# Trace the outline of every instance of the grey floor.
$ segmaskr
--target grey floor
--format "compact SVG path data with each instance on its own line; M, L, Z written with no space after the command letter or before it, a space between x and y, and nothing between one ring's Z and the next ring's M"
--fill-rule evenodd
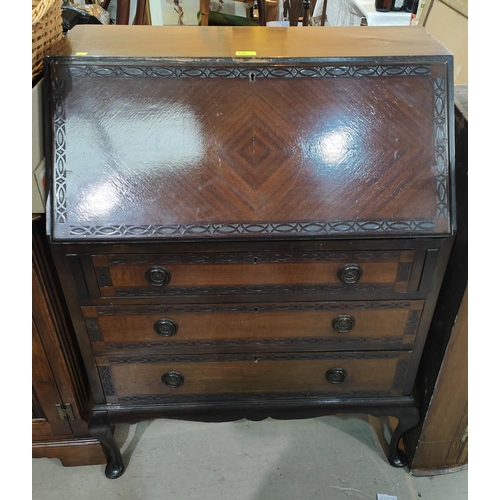
M351 500L364 499L377 500L377 494L393 495L399 500L467 500L468 483L467 470L433 477L414 477L405 469L391 468L385 458L386 440L389 429L389 421L361 415L349 415L290 421L265 420L261 422L240 421L228 423L200 423L164 420L144 421L134 425L121 425L116 427L116 437L121 447L127 469L122 477L111 481L104 476L104 466L62 467L57 459L32 459L32 500L61 499L137 500Z

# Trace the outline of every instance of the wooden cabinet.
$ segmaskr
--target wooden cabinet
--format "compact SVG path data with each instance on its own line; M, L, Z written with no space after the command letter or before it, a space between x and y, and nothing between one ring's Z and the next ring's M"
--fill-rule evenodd
M292 418L352 412L394 416L399 422L390 443L389 462L402 467L407 461L397 447L403 433L417 423L419 414L412 390L455 232L451 107L452 55L421 28L354 28L288 29L236 28L98 27L75 28L47 60L45 78L48 86L51 130L49 231L55 260L93 392L90 432L111 452L105 475L117 478L125 469L110 429L115 423L162 417L218 421L242 418ZM240 51L251 49L256 56L240 57Z
M57 286L45 236L42 217L37 215L33 221L32 311L32 454L34 458L46 457L59 459L63 465L86 465L106 463L106 458L102 447L98 441L89 435L87 422L83 419L88 416L90 406L88 386L72 330L71 322L65 316L64 303L59 299L60 292Z

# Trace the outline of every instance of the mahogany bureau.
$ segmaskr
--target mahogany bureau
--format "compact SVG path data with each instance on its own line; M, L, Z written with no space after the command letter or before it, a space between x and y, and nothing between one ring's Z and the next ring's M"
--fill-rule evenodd
M397 447L403 433L418 422L419 416L412 388L455 233L453 174L453 56L422 28L281 28L77 26L46 60L49 178L48 235L94 396L88 429L110 452L105 474L112 479L123 473L124 465L110 428L116 424L154 418L177 418L210 421L274 418L300 418L351 412L398 418L387 458L393 466L405 466L405 456Z

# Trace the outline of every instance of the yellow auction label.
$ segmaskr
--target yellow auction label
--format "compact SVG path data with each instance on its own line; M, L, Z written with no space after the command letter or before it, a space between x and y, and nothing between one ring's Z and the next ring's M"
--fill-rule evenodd
M255 56L257 55L256 51L236 51L236 56Z
M78 56L84 56L88 54L88 52L76 52L75 55Z

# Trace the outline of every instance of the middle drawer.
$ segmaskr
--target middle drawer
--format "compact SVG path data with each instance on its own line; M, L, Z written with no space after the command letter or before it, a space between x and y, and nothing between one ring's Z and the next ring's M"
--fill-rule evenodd
M169 349L179 352L183 349L194 350L225 349L229 350L256 347L272 349L277 346L303 350L346 349L360 348L367 349L390 349L411 348L418 328L424 301L420 300L410 301L395 300L391 301L339 301L319 302L216 304L129 305L125 306L90 306L82 308L90 340L96 352L104 350Z

